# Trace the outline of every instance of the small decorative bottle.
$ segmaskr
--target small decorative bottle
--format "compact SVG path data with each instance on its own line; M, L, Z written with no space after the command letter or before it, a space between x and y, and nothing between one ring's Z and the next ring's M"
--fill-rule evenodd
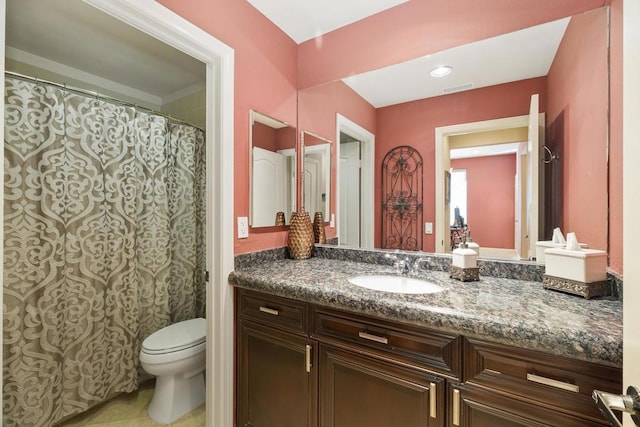
M314 237L315 243L326 244L326 237L324 221L322 212L316 212L314 218L313 227Z
M479 281L479 269L477 265L477 253L468 247L466 242L462 242L459 247L453 251L451 268L450 271L450 277L464 282L469 281Z

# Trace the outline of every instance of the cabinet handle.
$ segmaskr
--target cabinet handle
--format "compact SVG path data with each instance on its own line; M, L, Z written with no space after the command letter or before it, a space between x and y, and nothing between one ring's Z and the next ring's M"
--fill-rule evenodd
M458 426L460 425L460 391L456 389L454 390L453 391L453 408L452 421L453 425Z
M311 360L311 352L312 348L311 345L306 345L305 350L305 369L308 374L309 372L310 374L312 365Z
M437 409L436 400L437 396L436 391L436 384L432 382L430 384L430 391L429 389L430 397L430 417L435 419L436 417L437 419Z
M269 308L265 306L260 306L259 309L259 311L272 315L277 316L279 315L279 311L278 310Z
M527 380L538 383L546 385L560 389L577 393L579 392L579 386L577 385L557 380L528 373L527 376Z
M359 337L365 339L372 341L378 342L384 344L388 344L388 338L376 335L370 334L366 332L359 332Z

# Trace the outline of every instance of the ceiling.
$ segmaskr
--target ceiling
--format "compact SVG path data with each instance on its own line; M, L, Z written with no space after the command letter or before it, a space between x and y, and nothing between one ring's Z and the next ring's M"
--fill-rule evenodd
M296 0L246 0L289 36L298 44L370 16L403 3L409 0L328 0L318 1Z
M6 15L6 41L8 58L49 70L85 82L84 88L97 91L101 88L127 94L134 94L143 101L159 105L204 87L206 69L203 63L117 20L80 0L7 0Z
M204 64L161 42L116 20L79 0L7 0L6 41L8 58L50 70L87 82L89 89L104 87L117 81L112 90L121 93L135 94L140 99L160 105L196 91L204 85L205 75ZM348 78L344 81L376 108L452 92L546 75L568 22L569 18L481 41ZM300 42L343 26L402 3L408 0L374 0L360 1L326 0L319 2L292 0L247 0L293 39ZM431 68L444 64L453 66L453 73L438 80L429 76Z

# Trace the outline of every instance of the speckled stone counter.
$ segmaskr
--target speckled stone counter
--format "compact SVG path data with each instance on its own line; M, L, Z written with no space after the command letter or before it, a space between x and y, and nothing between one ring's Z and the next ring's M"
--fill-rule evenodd
M229 282L235 286L363 314L422 326L443 331L568 357L620 367L622 363L622 303L614 298L588 300L554 291L543 289L541 282L482 276L479 282L461 282L451 279L446 271L421 270L408 275L440 285L444 291L432 294L414 295L390 293L370 290L351 284L348 280L351 276L366 274L395 274L391 266L318 257L299 261L274 257L267 262L242 262L229 277Z

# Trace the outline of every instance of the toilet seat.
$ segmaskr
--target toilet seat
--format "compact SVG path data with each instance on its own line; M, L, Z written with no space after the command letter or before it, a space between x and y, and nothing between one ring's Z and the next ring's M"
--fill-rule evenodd
M143 341L142 348L142 352L151 355L159 355L183 351L190 348L203 346L206 339L206 320L203 318L195 318L173 324L159 330L150 335Z

